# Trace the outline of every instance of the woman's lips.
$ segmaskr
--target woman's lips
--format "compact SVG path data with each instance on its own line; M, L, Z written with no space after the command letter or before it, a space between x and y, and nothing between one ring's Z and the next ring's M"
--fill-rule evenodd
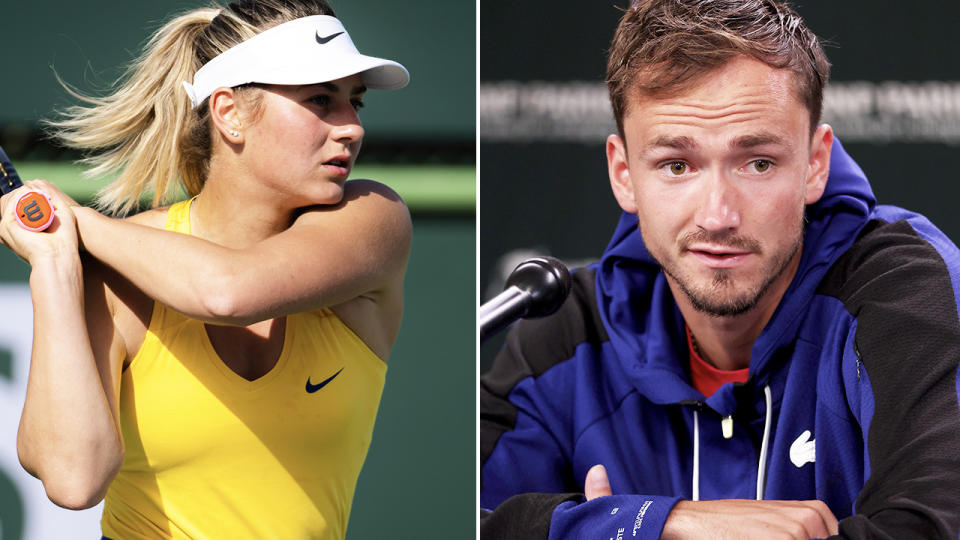
M328 174L335 177L345 177L349 175L350 169L346 162L332 161L323 164L323 168L326 172Z

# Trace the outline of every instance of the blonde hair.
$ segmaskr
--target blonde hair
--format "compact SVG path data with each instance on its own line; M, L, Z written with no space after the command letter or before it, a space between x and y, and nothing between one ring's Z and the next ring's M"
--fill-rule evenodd
M122 216L138 209L141 196L152 191L152 207L168 204L175 195L179 184L188 196L198 195L207 177L212 149L212 128L207 103L193 110L182 81L192 82L196 70L219 54L264 30L291 20L312 15L335 15L324 0L242 0L223 7L201 8L176 17L159 29L148 41L141 55L133 61L108 95L99 97L85 95L64 84L69 93L86 104L72 106L60 112L60 118L46 122L50 133L66 146L84 151L87 155L81 162L91 167L83 173L88 178L118 173L117 179L97 193L97 205L104 212Z

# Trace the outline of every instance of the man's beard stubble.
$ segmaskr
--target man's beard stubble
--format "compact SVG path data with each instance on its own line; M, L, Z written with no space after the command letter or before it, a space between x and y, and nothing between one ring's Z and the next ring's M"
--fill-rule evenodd
M748 312L756 306L777 279L784 273L796 254L801 250L803 241L803 222L801 221L798 232L792 245L787 249L774 254L773 258L761 270L762 281L757 286L731 297L722 297L724 291L732 291L736 285L731 269L716 269L711 284L705 288L695 289L691 279L682 275L674 260L664 261L659 257L655 257L667 275L671 277L696 310L714 317L734 317ZM726 232L712 233L702 229L685 235L678 240L679 253L683 253L687 247L696 242L701 242L744 250L762 257L762 249L756 240Z

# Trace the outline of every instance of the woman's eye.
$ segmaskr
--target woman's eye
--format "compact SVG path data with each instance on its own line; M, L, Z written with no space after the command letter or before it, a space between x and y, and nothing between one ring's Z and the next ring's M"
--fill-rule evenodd
M753 160L753 166L756 172L760 172L761 173L765 172L770 169L771 165L770 161L763 159Z
M320 106L325 106L329 105L330 101L330 97L326 95L319 95L311 98L310 99L311 102Z
M365 106L362 100L356 99L355 100L351 100L351 103L354 109L358 111Z

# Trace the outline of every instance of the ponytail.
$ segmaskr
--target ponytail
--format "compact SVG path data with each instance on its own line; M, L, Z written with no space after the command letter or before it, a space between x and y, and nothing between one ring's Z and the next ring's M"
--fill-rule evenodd
M153 206L164 204L174 193L177 178L183 176L179 140L192 113L190 102L182 87L182 81L190 79L199 68L193 46L198 36L217 14L216 9L201 9L175 18L158 31L150 40L143 55L129 67L119 88L108 96L101 98L86 96L68 88L73 96L88 104L69 107L64 112L65 119L47 122L55 136L69 147L96 152L82 161L92 167L83 174L88 177L97 177L119 172L117 179L97 193L97 207L108 213L123 215L137 208L141 194L153 191Z

